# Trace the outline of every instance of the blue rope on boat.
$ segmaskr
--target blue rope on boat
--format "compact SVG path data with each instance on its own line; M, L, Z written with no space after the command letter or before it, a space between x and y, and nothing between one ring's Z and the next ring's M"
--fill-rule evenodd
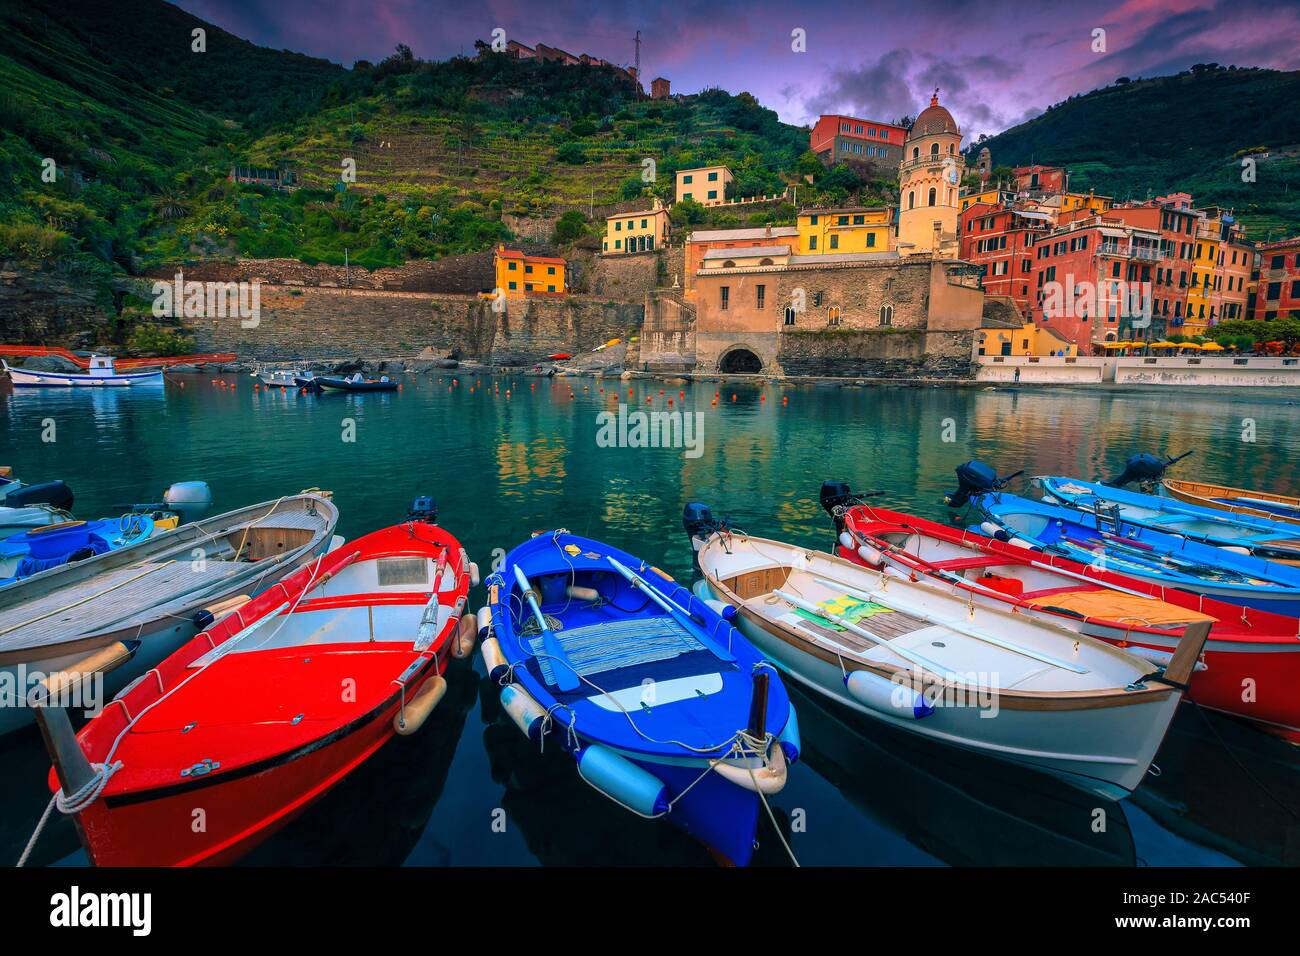
M588 625L568 630L556 631L555 635L571 665L580 676L588 676L643 664L669 660L688 653L704 650L704 646L674 619L664 616L639 618ZM553 682L550 659L545 655L541 636L529 640L529 646L535 654L544 679L549 683Z

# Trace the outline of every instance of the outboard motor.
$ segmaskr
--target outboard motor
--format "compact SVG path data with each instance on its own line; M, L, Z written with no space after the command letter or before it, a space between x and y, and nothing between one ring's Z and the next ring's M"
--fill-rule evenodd
M5 506L17 508L44 504L63 511L72 512L74 496L69 486L60 479L21 487L11 491L5 496L4 502Z
M817 496L823 508L835 523L836 536L844 529L844 510L855 505L861 505L863 496L851 489L848 482L837 479L828 479L822 483L822 492Z
M958 488L944 497L945 502L950 508L957 509L964 507L972 497L1004 488L1011 480L1023 474L1023 470L1000 478L994 469L979 460L972 460L958 466L955 470L958 480Z
M172 511L178 515L182 524L197 520L207 512L212 503L212 495L209 485L204 481L186 481L174 483L164 492L163 501L166 510Z
M1114 487L1121 487L1134 482L1144 486L1153 484L1162 478L1167 468L1191 454L1194 450L1175 457L1163 457L1146 453L1134 455L1127 459L1124 469L1120 474L1111 479L1103 480L1102 484Z
M688 502L683 509L682 524L690 540L691 545L694 570L699 571L697 555L712 534L730 529L727 519L716 519L709 506L700 502Z
M417 497L413 500L407 515L408 520L437 525L438 511L436 503L431 496L424 495Z

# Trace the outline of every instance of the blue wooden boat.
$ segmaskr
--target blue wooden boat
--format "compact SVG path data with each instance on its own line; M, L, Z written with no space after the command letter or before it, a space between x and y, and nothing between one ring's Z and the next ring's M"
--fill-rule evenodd
M503 709L526 736L571 755L582 778L604 795L642 817L668 819L731 864L744 865L751 859L761 802L784 785L787 765L798 757L797 718L775 671L723 616L659 570L616 548L560 530L538 534L506 555L501 570L488 578L489 603L480 613L481 652L491 678L500 685Z
M0 587L74 560L79 560L122 548L151 537L155 532L175 528L178 522L175 516L157 516L145 514L127 514L116 518L88 521L71 520L28 530L0 541Z
M987 519L977 529L993 537L1086 563L1103 563L1106 569L1241 605L1291 616L1300 616L1300 569L1234 552L1134 523L1108 513L1089 512L1041 501L1035 501L996 490L970 492L969 499Z
M1044 500L1088 512L1100 512L1121 517L1127 522L1273 561L1292 563L1300 562L1300 531L1295 525L1250 515L1233 515L1223 511L1190 504L1174 499L1132 491L1105 484L1058 476L1039 476L1030 480L1040 490Z

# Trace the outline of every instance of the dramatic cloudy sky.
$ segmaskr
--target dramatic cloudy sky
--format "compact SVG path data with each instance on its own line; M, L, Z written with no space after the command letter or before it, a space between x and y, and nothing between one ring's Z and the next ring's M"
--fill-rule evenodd
M909 0L885 3L856 0L679 0L657 3L646 0L485 0L479 3L448 0L178 0L180 7L258 44L313 54L350 66L357 59L379 60L403 41L421 58L438 59L473 50L474 39L488 40L494 27L525 44L540 42L630 65L635 31L641 30L643 75L670 77L674 92L692 92L710 86L752 93L789 123L807 123L822 112L846 112L883 120L917 112L935 85L967 134L995 133L1074 93L1087 91L1119 78L1168 74L1201 62L1300 69L1300 0ZM806 52L791 51L795 29L806 31ZM1093 52L1095 29L1105 30L1105 53Z

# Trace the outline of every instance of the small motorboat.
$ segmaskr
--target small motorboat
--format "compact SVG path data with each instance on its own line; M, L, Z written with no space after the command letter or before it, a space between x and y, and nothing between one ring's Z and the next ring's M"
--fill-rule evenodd
M1300 697L1293 691L1300 686L1300 620L1227 603L1050 554L1035 551L969 531L871 505L852 492L844 482L826 481L820 500L837 525L838 556L876 570L889 566L909 576L964 595L973 604L1007 607L1105 641L1162 667L1170 662L1186 625L1209 620L1214 628L1190 680L1189 697L1201 705L1250 720L1266 731L1300 743ZM1254 687L1254 694L1242 695L1244 687Z
M696 838L726 863L745 866L752 855L761 802L784 786L787 764L798 757L797 721L781 683L764 660L723 617L657 568L605 544L559 530L541 533L507 553L500 571L489 578L489 604L480 614L481 652L491 678L501 686L501 706L523 733L542 746L559 747L576 762L579 775L606 797L645 818L664 818Z
M1030 479L1031 485L1039 490L1043 500L1087 512L1100 512L1112 517L1117 516L1128 522L1272 561L1296 565L1300 563L1300 529L1289 523L1251 515L1237 515L1168 498L1069 477L1039 476Z
M317 389L356 392L389 392L398 390L398 384L386 376L382 376L378 379L366 379L358 372L349 377L318 375L311 380Z
M1183 502L1236 515L1246 515L1295 524L1300 524L1300 497L1251 490L1197 481L1164 478L1161 483L1165 493L1171 497Z
M110 695L169 655L206 626L217 609L271 587L284 576L326 551L332 542L339 512L328 498L310 493L276 499L201 520L87 559L55 566L0 588L0 736L30 724L32 708L12 705L9 694L25 694L32 680L62 669L124 639L140 642L129 664L104 678L104 692Z
M415 733L438 704L448 687L442 675L452 655L467 657L477 636L473 616L462 617L472 576L471 566L458 541L427 510L316 559L207 628L111 702L74 737L65 709L37 706L54 765L49 785L78 817L78 833L93 864L103 866L225 865L238 859L315 802L395 736ZM120 659L131 652L130 640L98 653ZM195 808L202 808L205 826L193 826Z
M1211 628L1208 620L1187 626L1167 666L1161 667L1107 644L1003 607L970 603L965 595L914 581L889 569L878 572L825 553L711 527L707 507L692 502L684 519L703 577L698 592L736 610L739 629L792 679L858 714L945 743L1053 774L1108 798L1119 798L1139 786L1162 740Z
M292 388L299 387L297 383L299 378L310 379L314 374L301 369L269 368L261 369L254 373L263 385L274 388Z
M976 529L983 534L1123 574L1227 602L1300 618L1300 569L1198 542L1176 534L1160 531L1105 514L1085 511L1019 497L999 490L975 494L970 500L986 519Z
M90 360L88 369L84 372L71 373L29 370L8 366L6 361L0 360L0 365L9 376L14 388L45 387L107 387L158 386L163 384L163 373L161 369L141 372L120 373L115 370L114 358L95 354Z
M14 477L10 466L2 466L0 470L0 541L18 533L70 519L74 500L73 492L64 482L58 480L29 485Z

